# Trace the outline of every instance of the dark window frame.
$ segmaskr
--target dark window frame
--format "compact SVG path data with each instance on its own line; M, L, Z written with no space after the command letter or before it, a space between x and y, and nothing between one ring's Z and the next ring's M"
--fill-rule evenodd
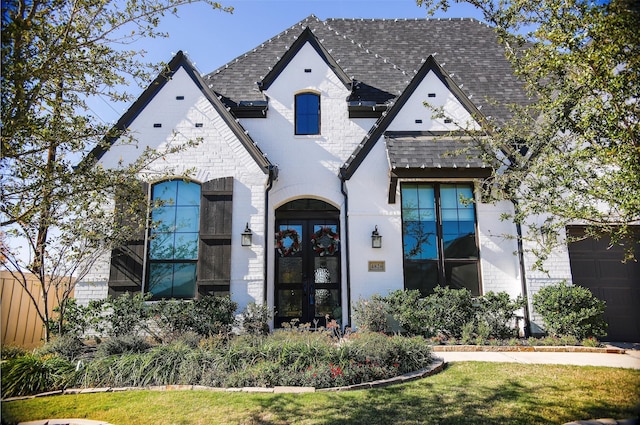
M294 106L294 127L295 135L317 135L321 134L321 97L319 93L313 92L302 92L295 95ZM315 104L311 105L303 99L317 99L317 111L315 108ZM307 119L302 118L316 117L313 128L309 124Z
M404 284L405 289L414 289L417 285L424 297L429 294L424 288L433 290L426 277L430 271L435 272L436 278L435 286L444 286L457 287L451 283L452 266L460 266L475 265L476 282L477 286L470 288L466 286L474 296L482 295L482 278L480 266L480 251L478 235L478 221L476 205L472 201L473 215L473 236L475 248L474 255L463 257L447 257L445 247L445 241L443 225L442 190L443 186L453 185L470 189L475 200L475 185L471 182L447 182L413 181L401 183L401 200L403 196L403 189L409 186L424 187L433 187L433 206L435 214L436 246L436 258L408 259L405 252L405 234L407 223L412 223L406 217L404 206L401 202L402 228L402 245ZM459 219L455 223L462 223ZM432 270L434 265L437 270Z
M190 258L153 258L152 247L153 242L152 237L155 230L152 226L148 226L147 233L147 251L145 256L146 266L144 285L144 293L152 293L152 300L158 300L163 298L178 299L193 299L197 297L197 275L199 252L200 226L200 219L199 219L201 204L200 200L202 191L202 185L196 182L191 181L187 182L182 179L166 179L155 183L151 185L149 194L150 210L149 208L150 220L152 225L153 207L157 197L154 197L154 188L161 184L172 182L177 182L178 185L183 184L194 184L198 186L199 190L197 196L198 201L197 205L190 205L197 208L198 214L196 222L197 232L158 232L155 234L172 234L174 239L174 250L175 248L175 239L179 233L197 233L195 249L195 255ZM171 294L169 297L163 295L157 296L151 291L150 284L153 265L172 265L174 268L172 273ZM194 269L193 289L189 295L182 295L174 293L176 286L175 275L176 271L175 266L181 264L193 267ZM177 212L183 205L177 203L177 199L160 208L176 208L174 224L177 224L178 218Z

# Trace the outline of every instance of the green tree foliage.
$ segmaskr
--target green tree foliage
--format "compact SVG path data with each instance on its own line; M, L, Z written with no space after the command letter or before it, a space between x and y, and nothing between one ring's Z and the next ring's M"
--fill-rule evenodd
M589 0L509 0L498 2L491 0L417 0L429 10L446 9L451 3L469 3L483 12L485 22L494 27L509 59L532 100L529 105L512 106L512 118L504 123L485 116L482 120L486 132L475 141L485 153L485 159L495 170L489 196L513 201L516 206L515 222L531 225L532 234L547 236L536 254L542 259L567 223L584 222L592 235L609 234L615 243L626 244L628 257L633 255L630 241L634 239L629 225L640 219L640 3L634 0L593 1ZM529 217L548 217L547 221L527 222Z
M47 300L55 297L62 318L75 282L84 276L99 256L135 233L144 223L147 207L135 176L166 152L143 151L137 160L107 170L97 165L88 153L95 147L104 145L117 138L120 143L136 143L125 129L115 130L92 115L87 103L98 96L108 102L132 100L130 95L121 91L127 82L148 83L150 76L160 71L142 61L141 52L126 47L140 38L166 36L158 30L159 21L167 13L177 14L177 7L194 2L190 0L130 0L122 2L111 0L33 0L29 1L9 0L2 4L1 149L0 167L2 171L0 218L3 233L0 260L2 266L11 271L28 292L42 321L47 324L52 316ZM124 202L118 211L102 207L114 199L116 188ZM36 276L39 288L30 290L28 285L29 273ZM218 3L203 0L214 8L222 8ZM118 216L137 217L123 222ZM38 307L41 299L46 307Z

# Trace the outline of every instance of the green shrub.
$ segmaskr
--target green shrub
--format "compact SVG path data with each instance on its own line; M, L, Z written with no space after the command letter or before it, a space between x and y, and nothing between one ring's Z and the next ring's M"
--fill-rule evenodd
M369 300L360 299L353 304L353 318L359 329L363 331L376 332L385 332L388 330L387 315L387 305L383 297L374 294Z
M511 299L508 293L504 292L494 293L496 292L489 292L484 295L476 299L477 306L476 309L476 318L480 327L483 322L487 326L488 332L486 335L481 335L485 338L500 338L507 339L516 335L517 330L515 327L515 311L523 307L523 298L517 297L515 301Z
M48 325L51 335L71 335L79 338L83 337L89 326L88 315L85 307L78 305L76 300L73 297L66 300L65 310L63 314L62 321L60 321L60 306L54 307L53 311L57 317L51 318L48 321Z
M146 302L151 298L151 294L132 294L126 293L116 297L111 297L93 304L93 307L99 311L96 315L98 319L95 325L96 330L101 334L115 337L133 334L138 334L147 328L146 321L149 316L149 309Z
M567 285L565 281L558 284L544 287L533 296L533 304L536 312L541 315L547 332L553 336L569 335L579 339L605 336L607 324L604 320L603 315L605 308L605 302L596 298L588 289L575 285Z
M164 342L169 342L173 341L186 332L193 332L202 337L207 337L212 335L229 333L235 322L234 314L237 308L237 303L231 300L229 296L207 296L193 300L162 300L149 306L150 320L149 330L153 332L157 339Z
M270 330L269 323L274 318L274 310L265 303L257 304L255 302L251 302L245 307L241 313L241 318L240 322L242 331L249 334L264 335L268 334Z
M397 290L391 292L383 299L387 306L387 311L409 335L414 335L431 336L431 333L427 325L428 321L427 302L422 298L419 290Z
M193 301L193 310L191 318L191 330L204 337L219 334L225 334L230 332L235 322L235 313L238 307L237 303L231 300L230 296L206 296Z
M36 354L26 354L26 355L2 362L2 398L10 397L28 395L62 389L75 384L77 375L76 370L76 365L68 360L56 355L52 355L40 356Z
M472 293L466 289L452 289L448 287L443 287L435 286L434 293L425 298L427 327L431 334L441 333L450 338L460 338L462 334L462 327L474 319L474 311Z

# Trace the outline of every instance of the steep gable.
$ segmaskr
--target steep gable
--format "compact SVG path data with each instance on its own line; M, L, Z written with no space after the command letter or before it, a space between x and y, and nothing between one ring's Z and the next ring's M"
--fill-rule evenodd
M405 90L392 105L374 125L347 162L346 161L341 170L341 175L344 179L348 179L352 176L374 146L381 138L401 112L407 103L412 97L427 75L431 74L437 77L437 80L446 87L449 92L466 111L469 117L478 122L482 122L483 118L482 114L455 83L449 75L448 75L433 56L429 56L425 61ZM448 131L454 131L457 129L453 125ZM440 129L439 133L442 134L444 129ZM424 112L429 110L424 106ZM428 102L428 97L423 100ZM476 129L480 130L479 125Z
M351 90L352 86L352 82L350 78L338 64L324 46L311 31L309 27L306 27L300 36L296 38L292 46L288 49L284 55L262 80L257 83L261 90L267 90L270 86L277 78L306 43L309 43L327 65L341 81L347 89Z
M272 166L256 144L222 101L220 97L216 96L207 86L200 75L182 51L179 51L156 78L118 121L102 144L98 145L89 155L89 158L99 161L111 148L116 142L128 132L129 128L151 102L174 77L179 72L184 71L202 94L211 104L215 110L261 169L266 175Z

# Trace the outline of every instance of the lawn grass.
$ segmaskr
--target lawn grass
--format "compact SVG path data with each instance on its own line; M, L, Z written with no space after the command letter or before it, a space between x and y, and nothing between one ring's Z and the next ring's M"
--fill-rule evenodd
M461 362L451 364L440 374L406 384L377 389L347 392L292 394L264 394L194 391L179 391L165 392L141 391L57 396L2 403L2 423L52 418L84 418L106 421L117 425L156 424L252 424L256 425L313 424L444 424L560 424L575 420L607 417L620 418L635 417L640 401L640 371L616 368L549 365L528 365L505 363Z

